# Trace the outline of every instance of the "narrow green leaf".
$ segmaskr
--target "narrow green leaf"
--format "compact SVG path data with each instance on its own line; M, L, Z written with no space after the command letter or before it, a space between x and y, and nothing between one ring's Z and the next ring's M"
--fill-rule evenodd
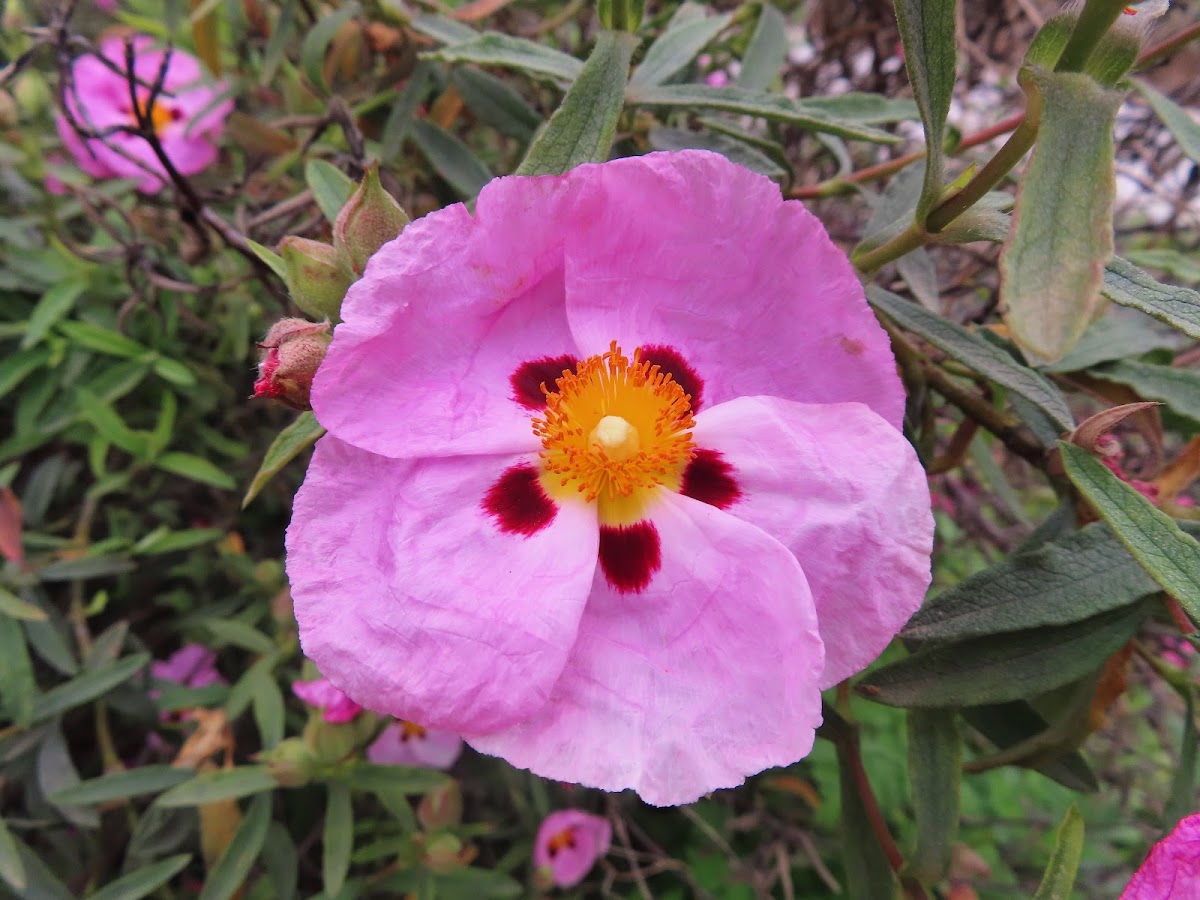
M351 853L353 848L353 815L350 791L344 782L333 780L327 783L327 801L323 835L323 857L322 868L324 892L329 897L335 897L342 888L349 870Z
M130 358L152 353L150 349L139 343L116 332L88 322L72 320L58 322L57 330L65 335L70 342L86 349L109 355Z
M1102 523L1094 523L1079 531L1043 544L1033 551L1017 553L961 582L918 611L902 632L903 638L920 641L958 639L1047 626L1064 625L1133 603L1160 589L1127 552L1110 528Z
M321 94L328 94L328 88L325 82L323 69L326 51L329 44L342 25L360 12L358 0L351 0L330 13L319 18L307 34L301 46L300 57L300 67L313 87Z
M1162 284L1147 273L1120 257L1113 257L1106 266L1101 291L1104 296L1118 304L1136 309L1170 325L1195 339L1200 339L1200 293L1186 288Z
M168 790L155 801L159 807L197 806L224 800L233 799L272 790L278 786L264 765L254 765L203 773L188 781Z
M40 342L54 325L62 319L70 310L79 296L87 288L87 281L73 279L56 283L43 294L31 313L20 346L20 350L27 350Z
M37 689L24 632L17 620L0 615L0 709L16 726L25 727L32 723L34 699Z
M82 782L52 794L47 799L56 804L77 805L95 805L142 795L159 793L189 780L196 775L193 770L176 768L166 765L146 765L127 771L111 773Z
M787 20L771 3L762 2L753 34L742 60L742 65L735 82L737 86L749 91L766 91L774 82L787 58L788 46Z
M1195 621L1200 621L1200 543L1182 531L1172 519L1154 506L1134 488L1124 482L1085 450L1061 441L1060 450L1066 474L1083 496L1109 525L1131 554L1166 592L1174 596Z
M1077 750L1061 747L1062 742L1056 736L1048 735L1050 725L1026 700L966 708L960 711L963 718L1001 751L1023 745L1028 748L1028 754L1013 760L1013 764L1028 767L1073 791L1088 793L1096 792L1100 787L1097 777Z
M0 587L0 614L13 618L28 621L43 621L47 620L47 614L40 608L21 599L4 587Z
M561 174L581 164L607 160L622 106L630 59L636 42L630 34L602 31L583 68L543 130L536 136L516 174L526 175Z
M272 796L268 794L254 798L244 818L226 849L211 870L200 894L200 900L229 900L242 885L262 850L271 820Z
M0 819L0 878L11 887L19 891L24 889L27 884L25 869L15 840L1 816Z
M1069 900L1072 890L1082 854L1084 837L1084 820L1073 803L1068 809L1057 831L1055 846L1041 883L1032 900Z
M155 555L184 550L221 540L226 535L222 529L191 529L175 532L165 529L153 532L140 540L130 551L132 555Z
M1122 314L1118 311L1095 321L1090 325L1075 348L1060 361L1044 368L1050 372L1072 372L1091 368L1102 363L1140 355L1156 349L1178 349L1183 339L1181 335L1163 329L1148 316L1132 313Z
M806 109L819 112L831 118L858 125L879 124L913 120L919 117L919 109L913 101L905 98L895 98L873 93L859 92L850 92L831 96L804 98L801 102Z
M1169 129L1181 150L1194 161L1200 163L1200 124L1188 112L1165 95L1159 92L1143 80L1134 79L1134 86L1139 91L1161 121Z
M349 199L355 189L354 181L326 160L310 159L305 168L305 180L321 211L331 225L335 222L339 212Z
M61 561L50 564L38 571L38 578L44 582L71 581L102 577L108 577L133 571L137 566L124 556L95 556Z
M1198 743L1198 732L1195 716L1197 690L1194 684L1187 693L1185 712L1183 719L1183 735L1178 767L1174 775L1163 814L1163 832L1171 832L1181 819L1194 811L1194 805Z
M856 775L862 768L855 738L835 741L838 765L841 810L840 833L846 878L847 896L853 900L887 900L896 896L897 883L889 861L872 828Z
M285 703L277 681L269 671L260 670L254 679L253 690L253 713L260 735L262 744L265 749L272 749L283 739L285 732Z
M491 869L475 868L459 868L433 874L433 886L437 900L506 900L526 896L524 886L505 874Z
M709 109L763 117L773 121L787 122L813 132L832 134L879 143L897 143L899 138L887 132L864 125L850 117L843 118L830 111L834 106L789 98L779 94L749 91L736 87L714 87L703 85L688 84L647 87L630 87L626 92L626 102L632 106L685 108L690 110Z
M27 621L21 622L29 645L42 660L64 675L73 676L79 672L79 663L70 644L65 637L66 626L60 617L50 616L47 621Z
M25 874L25 887L19 896L23 900L76 900L76 894L67 888L57 876L31 848L14 835L12 839L16 846Z
M276 648L274 641L267 635L245 622L236 619L222 618L207 618L202 621L203 627L210 632L215 642L220 645L232 645L256 653L264 655L273 653Z
M923 222L933 204L941 195L943 184L945 127L956 77L956 0L896 0L895 8L903 45L905 63L924 127L926 143L926 162L923 188L916 209L916 221Z
M1029 104L1042 107L1037 148L1019 186L1014 229L1000 260L1002 300L1006 307L1005 319L1015 340L1032 363L1047 364L1062 358L1077 342L1098 311L1104 268L1113 251L1112 215L1115 190L1113 128L1123 93L1101 89L1086 73L1051 72L1035 67L1026 67Z
M473 30L471 39L452 43L435 52L426 54L426 58L449 62L461 62L515 69L531 75L543 76L566 82L573 82L582 72L584 64L570 55L527 39L496 33L477 35Z
M729 23L733 16L726 14L693 19L666 30L650 45L642 61L630 77L629 85L638 87L662 84L686 67L692 61L702 48L715 38Z
M732 161L769 178L781 180L790 174L775 161L757 149L737 139L720 133L691 131L652 124L647 135L650 146L657 150L705 149L720 153Z
M286 279L286 266L281 256L263 245L247 238L247 243L255 254L257 256L270 267L275 274L282 279Z
M931 885L942 880L949 868L959 825L962 744L953 711L912 709L907 714L908 738L908 765L917 835L915 851L908 861L909 870L922 884Z
M404 87L395 98L392 108L385 123L380 141L381 145L381 158L385 161L391 161L400 153L407 133L413 122L416 111L428 93L433 64L423 60L418 62Z
M82 385L77 385L74 389L80 409L84 417L100 434L104 439L121 448L140 461L148 455L149 440L147 435L130 428L112 406L103 402Z
M45 797L80 784L80 777L62 733L60 720L55 720L45 732L36 756L35 771L38 788ZM95 829L99 827L100 821L97 811L88 806L74 806L67 804L53 804L64 819L80 828Z
M208 460L192 454L175 451L170 451L159 456L153 463L155 467L170 473L225 490L233 490L236 486L236 482L228 473Z
M192 370L182 362L162 356L155 356L151 363L154 373L164 380L177 387L188 388L196 385L196 377Z
M445 44L458 44L472 39L478 35L477 31L469 25L447 17L438 15L424 13L413 17L408 22L409 26L419 33L433 38Z
M47 363L51 357L51 350L46 347L39 347L27 351L7 353L0 361L0 398L6 396L30 374Z
M148 664L150 659L149 654L138 653L82 673L74 678L46 692L34 702L33 719L39 721L53 717L102 696L118 685L126 681Z
M529 141L544 120L525 100L522 96L507 83L483 71L470 67L458 67L452 74L452 81L467 107L482 122L496 129L501 133L525 142Z
M437 172L465 199L474 198L493 175L459 138L430 121L418 119L412 122L411 129L413 140Z
M277 900L295 900L298 887L298 850L286 827L275 821L271 821L262 852L262 856L269 881L274 889Z
M185 868L192 859L192 853L182 853L148 865L117 879L90 895L89 900L141 900L151 894Z
M353 790L373 792L379 790L401 791L407 794L423 793L441 787L446 783L448 776L438 771L426 768L395 765L383 765L361 762L354 766L348 776L348 784Z
M258 76L260 86L274 83L275 74L283 60L285 52L295 24L295 12L299 0L281 0L279 13L264 51L261 67Z
M862 695L890 706L929 708L973 706L1021 699L1045 692L1078 679L1096 669L1131 638L1152 608L1148 600L1063 626L1053 626L925 646L907 658L872 671L857 687Z
M1200 259L1196 255L1168 247L1133 249L1128 254L1128 260L1138 266L1144 266L1166 272L1169 276L1187 284L1200 284Z
M250 485L242 501L243 510L258 495L268 482L292 460L311 445L325 433L325 429L319 424L310 410L302 413L275 438L267 450L262 463Z
M1065 400L1056 386L1042 375L1016 363L1009 354L957 324L876 286L868 286L867 298L871 305L902 328L919 336L944 352L993 381L1022 396L1045 414L1065 433L1075 428L1073 418Z
M1145 363L1132 360L1122 360L1096 367L1092 371L1097 377L1129 386L1145 399L1162 401L1176 413L1200 422L1200 373L1193 369Z

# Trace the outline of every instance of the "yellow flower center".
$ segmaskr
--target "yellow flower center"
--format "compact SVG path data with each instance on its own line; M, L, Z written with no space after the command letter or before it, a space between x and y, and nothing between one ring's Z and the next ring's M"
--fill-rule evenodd
M427 730L422 726L407 720L400 720L401 737L402 741L406 741L414 739L422 739L426 736Z
M607 524L626 524L641 519L644 506L659 485L677 491L685 468L695 452L690 430L694 427L689 396L670 374L642 359L638 350L630 362L614 340L608 352L585 360L556 380L554 391L547 390L545 417L533 419L533 431L542 440L542 486L553 498L576 495L598 503L601 519Z
M155 135L161 135L164 128L176 119L173 112L162 103L156 101L147 109L146 100L144 100L139 103L139 115L144 118L148 114ZM135 116L135 125L138 117Z

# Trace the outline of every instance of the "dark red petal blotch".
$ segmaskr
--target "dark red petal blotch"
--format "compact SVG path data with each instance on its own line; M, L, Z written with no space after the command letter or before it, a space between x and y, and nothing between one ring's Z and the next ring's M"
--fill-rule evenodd
M554 391L556 381L566 369L574 371L578 361L573 355L563 355L558 357L547 357L522 363L510 377L510 383L513 389L512 399L528 409L537 410L545 409L546 399L541 387L544 383L549 390Z
M679 493L721 509L727 508L739 499L741 491L734 477L733 468L718 451L707 449L698 449L684 471Z
M690 396L690 405L693 413L698 412L701 405L704 383L697 373L687 362L679 351L667 345L647 345L639 348L640 358L660 367L662 371L670 373L674 381L680 385L686 394Z
M556 516L557 507L541 487L536 469L528 464L521 464L506 470L487 492L482 503L483 509L495 519L500 530L505 533L532 536L549 525Z
M654 573L661 568L661 544L658 532L652 522L644 520L627 526L601 526L599 536L599 564L608 582L619 593L639 593L647 587Z

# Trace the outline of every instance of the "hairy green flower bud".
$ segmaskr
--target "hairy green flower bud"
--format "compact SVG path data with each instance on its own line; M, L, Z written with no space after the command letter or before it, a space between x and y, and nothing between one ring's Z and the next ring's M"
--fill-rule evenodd
M329 322L313 323L303 319L289 318L277 322L258 346L265 352L259 366L259 377L254 384L254 396L273 399L299 410L311 409L310 399L312 380L324 357L331 339Z
M379 177L378 163L368 167L358 188L339 213L333 228L334 247L356 276L362 274L368 259L386 243L398 236L410 219L398 202L384 189Z
M260 754L259 759L266 764L268 772L281 787L302 787L311 781L317 769L318 761L312 750L302 739L293 737L284 740L271 750Z
M333 246L288 234L280 243L279 251L285 263L287 286L295 303L306 313L316 318L327 318L333 321L338 321L341 303L354 277Z

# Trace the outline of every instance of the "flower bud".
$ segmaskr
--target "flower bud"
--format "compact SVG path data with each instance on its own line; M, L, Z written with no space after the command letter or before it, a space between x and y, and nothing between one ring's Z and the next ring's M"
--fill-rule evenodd
M461 824L463 811L463 800L461 788L456 780L448 780L442 787L436 788L425 795L420 802L417 811L418 820L427 831L435 831L449 828Z
M254 385L254 396L275 399L295 409L304 410L311 409L310 399L312 380L324 357L331 339L329 322L314 323L297 318L279 320L269 331L263 342L258 345L265 352L259 366L259 376Z
M306 313L314 317L337 321L342 300L354 277L333 246L288 234L283 238L278 247L286 268L286 282L294 302Z
M10 94L0 89L0 128L8 128L17 124L19 116L16 102Z
M410 219L398 202L383 188L379 177L378 164L368 167L358 188L339 213L333 228L334 245L342 260L349 265L355 275L361 275L369 258L386 243L398 236Z
M301 787L309 783L316 772L318 761L313 751L302 739L293 737L284 740L271 750L260 754L259 759L265 763L269 773L281 787Z

